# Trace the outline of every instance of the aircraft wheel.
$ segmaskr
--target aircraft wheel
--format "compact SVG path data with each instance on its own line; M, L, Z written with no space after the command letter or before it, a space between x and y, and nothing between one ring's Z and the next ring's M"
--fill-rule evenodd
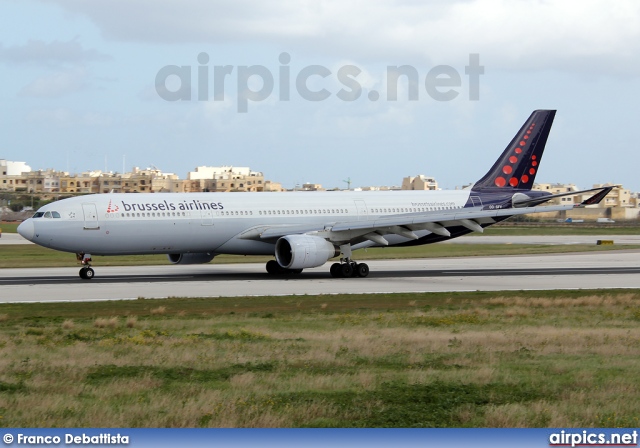
M340 263L334 263L331 265L330 272L331 276L335 278L338 278L342 276L341 273L341 267Z
M274 260L271 260L266 263L266 269L269 274L274 275L280 274L282 273L282 269L278 263Z
M356 270L357 276L363 278L368 276L369 274L369 268L367 264L365 263L360 263L359 265L358 263Z
M340 266L340 272L342 277L347 278L352 277L354 272L354 270L351 264L349 263L345 263Z
M82 268L79 273L80 278L87 280L89 280L93 278L95 274L94 270L93 269L89 267L90 268Z

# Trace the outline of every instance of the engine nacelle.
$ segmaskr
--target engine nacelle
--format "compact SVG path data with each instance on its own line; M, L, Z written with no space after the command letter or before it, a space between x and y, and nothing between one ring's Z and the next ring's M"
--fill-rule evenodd
M322 265L335 256L339 255L340 251L331 243L322 238L309 235L289 235L277 239L275 253L278 264L285 269L299 269L317 267Z
M173 264L201 264L210 262L214 258L216 254L212 253L180 253L176 254L168 254L167 256L169 261Z

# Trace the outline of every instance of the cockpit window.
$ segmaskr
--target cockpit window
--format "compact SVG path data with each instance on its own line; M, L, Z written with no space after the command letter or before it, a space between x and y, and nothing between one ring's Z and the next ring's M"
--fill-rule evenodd
M48 211L46 213L45 211L44 218L52 218L51 213L52 212Z
M59 218L61 217L59 213L56 211L52 211L51 213L53 218Z
M40 218L44 216L44 212L36 212L33 216L33 218Z

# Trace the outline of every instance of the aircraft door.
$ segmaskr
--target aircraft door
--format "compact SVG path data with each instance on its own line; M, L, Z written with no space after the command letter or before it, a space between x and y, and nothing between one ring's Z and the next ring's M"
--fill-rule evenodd
M213 210L201 210L201 225L204 226L213 226Z
M84 217L84 229L99 229L98 215L95 203L84 203L82 205Z
M357 210L358 216L358 220L367 220L368 218L368 210L366 204L364 200L354 200Z

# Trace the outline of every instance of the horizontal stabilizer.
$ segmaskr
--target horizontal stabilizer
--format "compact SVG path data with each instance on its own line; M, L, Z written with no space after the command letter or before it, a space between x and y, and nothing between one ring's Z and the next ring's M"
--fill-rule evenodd
M517 208L535 206L541 204L550 200L550 199L562 197L571 196L594 192L599 192L578 205L582 206L598 204L615 186L608 186L606 187L601 187L585 190L567 192L563 193L553 194L535 198L531 198L521 193L516 193L513 198L513 206Z
M614 187L615 186L611 186L604 188L598 193L592 196L581 203L580 206L584 206L597 204L601 202L608 194Z

